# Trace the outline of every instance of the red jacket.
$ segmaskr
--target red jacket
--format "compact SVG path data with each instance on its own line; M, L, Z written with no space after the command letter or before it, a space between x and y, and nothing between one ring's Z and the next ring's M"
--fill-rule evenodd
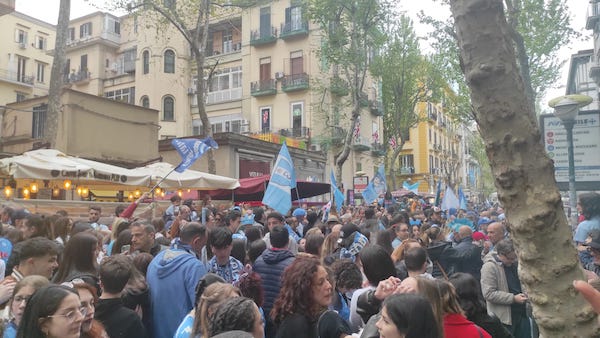
M448 314L444 316L443 325L445 338L492 338L490 334L483 329L479 327L472 322L466 319L463 315L457 314Z

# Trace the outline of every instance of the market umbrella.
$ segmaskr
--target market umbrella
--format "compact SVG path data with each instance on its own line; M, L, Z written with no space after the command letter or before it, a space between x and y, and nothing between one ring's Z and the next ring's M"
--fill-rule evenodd
M202 172L188 169L181 173L173 171L174 167L171 163L160 162L133 169L142 172L150 176L154 185L162 180L159 187L166 188L203 190L218 189L234 189L238 187L240 183L237 179Z

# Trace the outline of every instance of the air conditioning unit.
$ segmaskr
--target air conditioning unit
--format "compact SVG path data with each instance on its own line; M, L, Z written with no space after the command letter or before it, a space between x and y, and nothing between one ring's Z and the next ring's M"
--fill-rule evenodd
M282 79L282 77L283 79L285 75L284 72L276 72L275 74L275 78L278 80Z
M309 149L311 150L309 151L313 151L318 152L322 151L321 145L319 144L311 144Z
M192 95L196 94L196 88L192 87L189 87L187 91L188 95Z

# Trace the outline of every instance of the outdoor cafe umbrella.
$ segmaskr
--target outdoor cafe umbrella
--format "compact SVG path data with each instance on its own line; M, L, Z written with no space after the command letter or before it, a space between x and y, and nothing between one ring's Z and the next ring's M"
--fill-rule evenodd
M151 177L153 184L160 182L160 187L164 188L204 190L217 189L236 189L239 185L239 181L236 179L202 172L189 169L187 169L181 173L173 171L174 167L171 163L159 162L142 167L136 168L134 170L145 173Z

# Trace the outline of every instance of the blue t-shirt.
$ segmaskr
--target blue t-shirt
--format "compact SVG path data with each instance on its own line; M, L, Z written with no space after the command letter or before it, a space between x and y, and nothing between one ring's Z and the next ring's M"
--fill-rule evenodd
M596 230L600 231L600 216L597 216L591 219L583 221L579 224L575 233L574 240L578 242L584 243L586 241L587 237L591 231Z
M189 312L184 318L174 334L173 338L187 338L191 337L192 329L193 331L194 316L190 313Z

